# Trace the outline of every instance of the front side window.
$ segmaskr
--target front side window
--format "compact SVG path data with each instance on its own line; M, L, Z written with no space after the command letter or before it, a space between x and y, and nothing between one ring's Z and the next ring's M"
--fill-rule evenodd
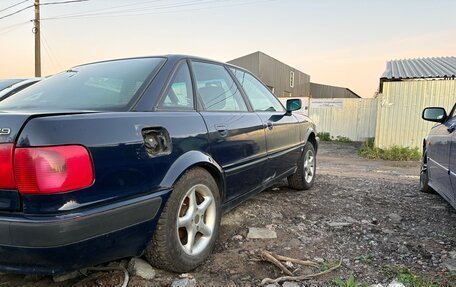
M260 82L251 75L243 71L234 68L230 68L244 89L245 92L251 103L254 110L257 111L278 111L283 112L284 108L275 96Z
M165 60L164 58L138 58L103 62L79 66L43 80L26 89L19 92L12 97L6 99L0 103L0 110L36 109L57 110L98 110L119 111L128 110L140 92L140 87L145 86L147 80L155 74Z
M178 69L166 90L164 96L160 105L158 105L162 108L169 109L169 108L176 109L183 109L188 110L194 108L192 87L191 78L188 66L186 62L183 63L181 63Z
M192 66L195 74L198 93L206 111L248 111L247 107L241 94L236 84L224 66L220 65L200 62L193 62Z

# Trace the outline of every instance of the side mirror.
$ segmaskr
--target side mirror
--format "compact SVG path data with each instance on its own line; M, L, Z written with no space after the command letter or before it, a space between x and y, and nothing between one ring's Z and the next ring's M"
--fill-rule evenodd
M425 108L422 113L422 119L433 122L444 123L447 118L447 114L444 108L438 107L427 107L429 108Z
M292 113L290 112L295 111L301 109L302 105L302 103L301 99L288 99L286 103L286 107L287 113Z

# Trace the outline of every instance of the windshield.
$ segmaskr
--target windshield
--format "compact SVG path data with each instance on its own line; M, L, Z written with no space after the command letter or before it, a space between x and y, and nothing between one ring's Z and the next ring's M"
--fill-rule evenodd
M12 85L17 83L21 81L23 81L23 79L8 79L6 80L0 80L0 91L5 89L6 88L10 87Z
M164 58L137 58L135 59L129 59L103 62L79 66L46 79L0 102L0 110L38 109L55 110L97 110L120 111L127 110L135 99L137 95L141 93L150 78L154 76L165 60Z

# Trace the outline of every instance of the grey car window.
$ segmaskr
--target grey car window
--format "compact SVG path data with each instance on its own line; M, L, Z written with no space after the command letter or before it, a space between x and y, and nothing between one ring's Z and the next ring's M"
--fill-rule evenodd
M186 62L181 63L178 69L166 90L165 95L162 100L159 106L161 108L170 109L168 108L185 109L194 109L192 86L190 72Z
M251 75L243 71L237 69L231 68L231 69L242 86L253 107L254 111L278 111L282 112L285 111L283 107L276 97L260 82Z
M196 79L197 89L203 105L207 111L248 111L247 107L241 94L236 84L224 66L220 65L200 62L193 62L193 67Z

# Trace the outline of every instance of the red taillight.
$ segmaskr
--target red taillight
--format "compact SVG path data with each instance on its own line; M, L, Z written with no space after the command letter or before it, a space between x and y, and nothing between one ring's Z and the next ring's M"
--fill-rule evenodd
M13 166L13 156L14 144L0 144L0 189L16 189L16 184L14 179Z
M88 152L84 147L75 145L71 146L38 147L26 148L16 148L14 151L14 174L19 192L23 194L47 194L58 193L85 188L91 185L94 179L91 159Z

